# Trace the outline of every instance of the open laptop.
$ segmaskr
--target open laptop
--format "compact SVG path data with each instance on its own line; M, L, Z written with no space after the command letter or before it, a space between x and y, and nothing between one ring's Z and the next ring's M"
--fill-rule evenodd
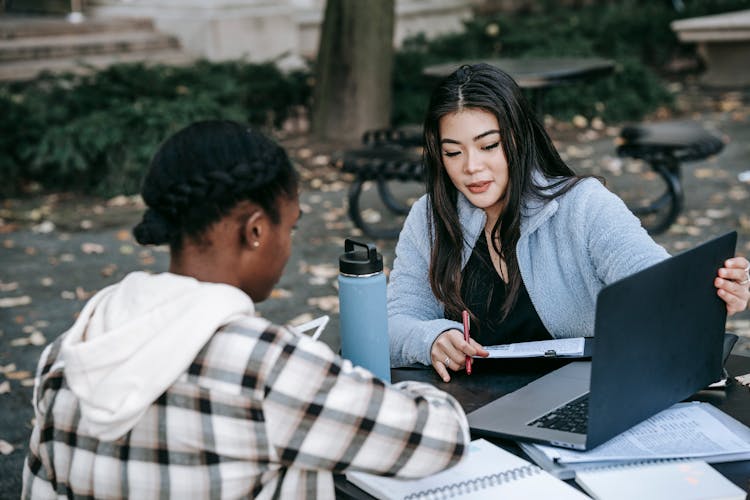
M722 370L722 350L726 317L726 305L716 294L714 279L723 262L734 255L737 233L731 232L659 263L602 289L597 298L593 355L592 361L570 363L470 413L468 419L472 432L479 435L525 439L581 450L593 448L656 413L690 396L718 379Z

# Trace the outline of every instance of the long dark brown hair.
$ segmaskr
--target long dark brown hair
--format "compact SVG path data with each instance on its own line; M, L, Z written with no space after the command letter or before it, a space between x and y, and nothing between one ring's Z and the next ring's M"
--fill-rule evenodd
M563 194L581 179L563 162L543 126L535 115L516 82L502 70L487 64L464 65L442 81L432 93L424 124L424 161L426 173L426 190L429 196L428 215L432 245L429 278L433 293L444 305L447 317L459 317L462 310L467 308L461 297L461 255L465 237L459 220L457 208L458 191L449 177L443 164L439 130L440 120L443 116L468 108L487 111L497 118L502 138L501 144L508 163L509 176L503 211L491 230L492 246L505 262L508 271L506 293L501 316L506 316L516 302L522 282L516 254L516 245L520 236L521 206L532 197L549 200ZM536 171L551 179L547 185L537 186L532 180L532 174Z

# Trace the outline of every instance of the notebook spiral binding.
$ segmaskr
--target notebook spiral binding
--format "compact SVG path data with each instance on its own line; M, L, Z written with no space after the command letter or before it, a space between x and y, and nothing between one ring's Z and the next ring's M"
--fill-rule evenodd
M530 464L525 466L512 469L463 481L421 491L412 493L404 498L404 500L436 500L448 498L452 498L459 495L476 492L486 488L505 483L534 476L541 472L541 468L535 465Z

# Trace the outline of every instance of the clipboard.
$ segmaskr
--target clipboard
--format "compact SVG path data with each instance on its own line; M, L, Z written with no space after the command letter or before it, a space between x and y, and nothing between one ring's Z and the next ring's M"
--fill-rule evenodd
M485 358L475 357L475 359L500 359L504 360L513 359L563 359L567 360L592 358L593 352L593 337L581 337L572 339L559 339L492 346L484 346L490 353L490 358ZM555 349L555 344L558 344L563 350ZM575 346L569 345L575 342Z

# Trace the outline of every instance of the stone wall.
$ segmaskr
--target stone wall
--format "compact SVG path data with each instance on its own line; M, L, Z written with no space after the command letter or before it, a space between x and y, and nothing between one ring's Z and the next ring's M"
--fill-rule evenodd
M144 17L152 19L159 30L175 35L184 49L193 55L215 61L239 58L245 58L254 62L276 60L282 66L291 67L299 65L304 58L314 57L317 52L319 34L325 4L325 0L96 0L88 2L87 14L97 17ZM478 0L397 0L394 46L398 47L406 37L419 33L432 37L443 33L461 31L463 26L462 20L472 17L472 7Z

